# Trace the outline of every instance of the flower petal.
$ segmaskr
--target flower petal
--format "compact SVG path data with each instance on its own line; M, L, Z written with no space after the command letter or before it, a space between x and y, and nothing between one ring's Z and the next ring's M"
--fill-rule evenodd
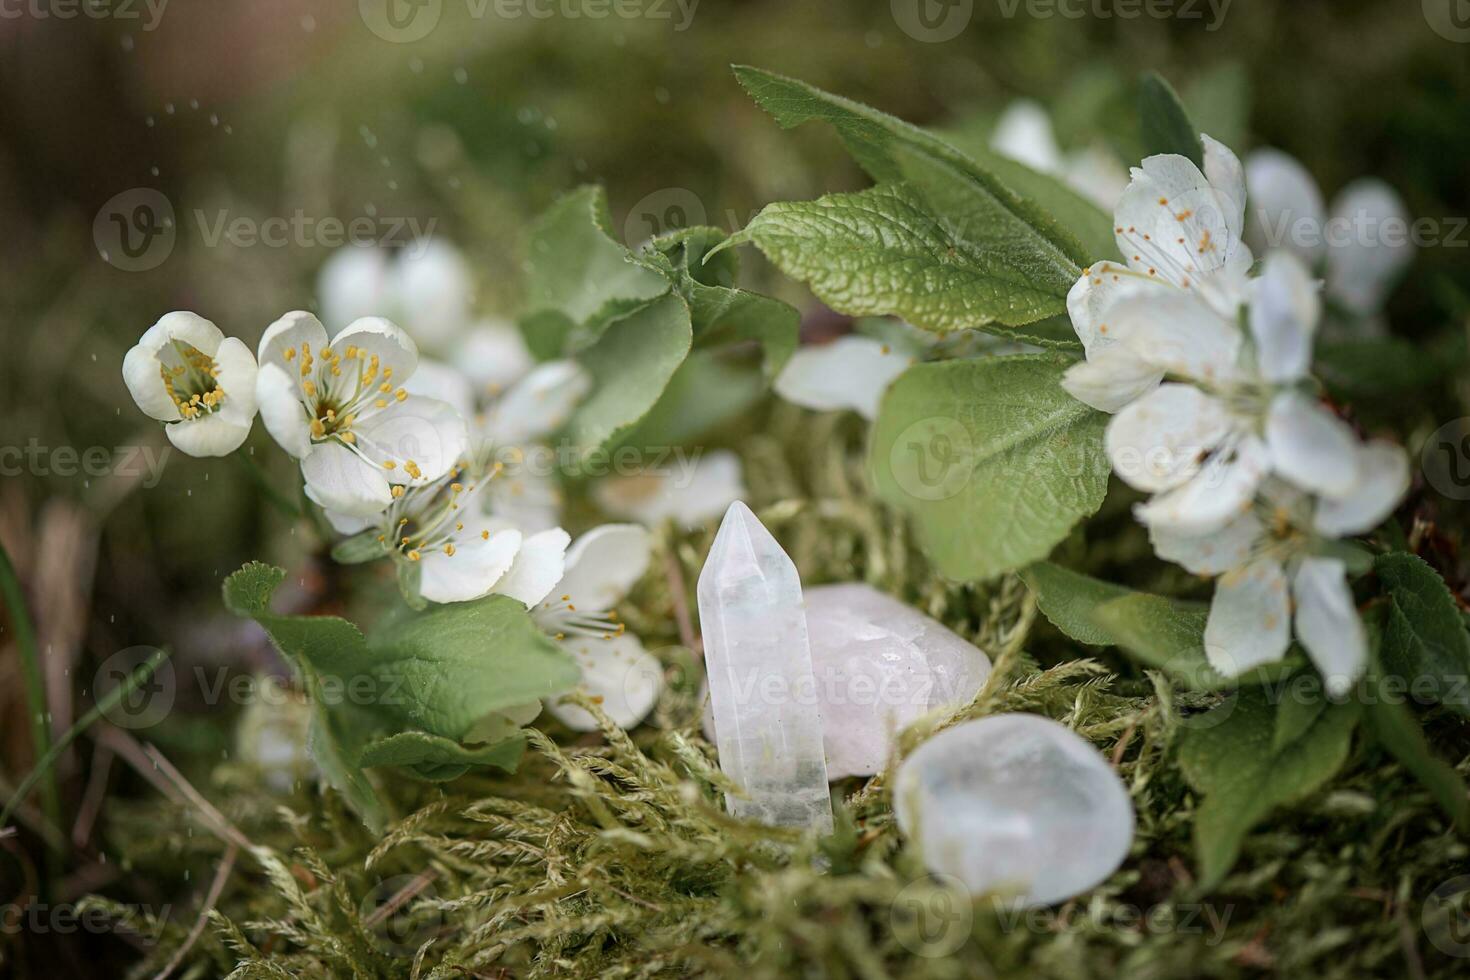
M1338 559L1309 557L1301 560L1293 578L1292 591L1296 604L1295 627L1298 638L1324 678L1328 693L1337 696L1346 693L1363 674L1367 664L1367 645L1364 627L1358 615L1346 577L1346 565Z
M600 698L600 706L613 722L625 729L635 727L654 707L664 686L662 664L646 651L636 637L626 633L608 639L578 638L562 644L572 654L582 671L580 687L594 698ZM556 699L549 699L546 708L557 718L569 727L579 731L593 731L597 729L596 721L588 712L572 704L559 704Z
M1366 178L1355 181L1343 190L1334 200L1328 226L1327 294L1335 301L1360 316L1369 316L1381 310L1388 292L1411 261L1413 252L1407 208L1393 188L1379 180Z
M520 331L512 322L491 319L480 322L466 334L456 346L452 360L474 384L484 389L488 395L497 396L531 370L536 364Z
M1332 497L1343 497L1352 490L1358 479L1358 442L1350 426L1317 401L1297 392L1283 392L1273 400L1267 418L1265 431L1273 471L1300 488Z
M378 514L392 503L390 488L382 470L339 442L326 442L314 445L300 464L308 497L324 508L352 516L369 517Z
M213 357L224 338L223 332L211 321L192 312L184 311L176 311L165 314L138 340L138 345L157 352L172 341L185 343L208 356Z
M214 356L217 368L216 383L225 396L220 411L238 421L252 421L257 411L256 386L258 370L254 355L240 339L231 337L222 342Z
M287 313L267 327L257 348L257 358L260 366L275 365L285 371L293 380L299 375L299 360L287 361L286 350L299 349L304 342L314 354L329 345L326 330L316 316L306 311L293 311Z
M358 318L384 312L391 304L388 268L389 256L386 250L370 245L351 245L335 250L323 265L318 275L317 290L323 318L336 330ZM314 351L326 344L325 332L319 341L309 337Z
M1235 422L1223 403L1190 385L1169 383L1129 404L1116 414L1106 428L1105 447L1116 475L1134 488L1149 492L1165 491L1183 484L1199 472L1201 462L1231 432Z
M1120 251L1133 269L1185 288L1215 270L1249 264L1248 251L1239 239L1240 204L1216 190L1193 162L1182 155L1164 154L1144 158L1141 168L1132 170L1132 180L1115 209L1115 235Z
M827 344L802 346L794 352L774 382L775 391L786 401L817 411L852 410L870 420L876 418L879 403L888 386L913 363L913 357L873 338L854 334L843 336Z
M1066 371L1061 386L1076 399L1101 411L1114 413L1153 390L1162 381L1163 373L1141 359L1128 348L1121 345L1112 345L1097 351L1085 361L1075 364Z
M251 426L250 420L241 421L226 415L222 412L215 412L195 419L169 423L164 429L171 443L182 452L195 457L214 457L227 455L239 447L248 436Z
M262 364L256 376L255 400L266 429L281 447L295 458L303 458L312 452L310 421L305 407L300 399L299 387L287 369L273 361Z
M1289 252L1279 252L1266 257L1261 275L1252 282L1252 296L1248 316L1250 327L1256 346L1256 358L1261 378L1276 383L1295 381L1306 376L1310 368L1314 335L1321 312L1318 284L1298 259Z
M990 137L990 147L996 152L1042 173L1056 173L1061 167L1062 157L1048 114L1039 103L1028 99L1017 99L1008 104L997 121Z
M1153 295L1140 295L1120 300L1112 309L1110 317L1117 339L1143 360L1158 370L1210 383L1228 381L1241 375L1239 361L1243 338L1235 322L1223 316L1201 296L1192 291L1170 291Z
M1186 535L1202 535L1218 530L1247 511L1269 467L1269 454L1264 444L1256 437L1247 437L1216 452L1190 481L1135 508L1135 517L1151 529L1160 529Z
M680 468L678 472L650 472L637 475L608 477L593 485L592 495L600 507L610 515L638 521L646 526L657 526L670 519L685 527L696 527L713 518L722 515L731 503L747 496L739 457L731 451L722 450L699 455L692 461L681 454L675 456Z
M526 536L509 572L497 582L493 590L497 594L508 595L532 607L541 603L563 577L570 536L561 527Z
M1223 575L1218 581L1204 633L1204 645L1209 664L1225 677L1236 677L1260 665L1280 661L1289 646L1290 620L1287 580L1283 568L1274 560L1262 559Z
M445 350L463 333L469 322L473 293L473 278L466 260L455 247L439 239L415 241L401 250L392 272L398 312L413 329L416 336L430 349Z
M408 334L392 322L382 317L370 316L356 319L333 338L331 344L337 353L345 355L347 347L354 346L361 350L359 356L365 364L374 356L378 357L379 369L375 380L399 387L410 378L416 369L419 357L417 346Z
M1266 148L1252 152L1244 163L1250 208L1246 229L1246 238L1253 250L1261 254L1271 250L1285 250L1295 255L1310 269L1317 269L1326 249L1323 237L1326 214L1321 192L1309 172L1292 156L1274 148Z
M151 418L166 422L179 420L182 416L167 389L162 376L163 365L158 359L156 347L145 346L140 343L131 348L123 359L123 379L133 399L140 409Z
M466 601L486 596L512 567L522 543L522 535L518 530L505 528L491 531L488 527L467 526L465 531L455 536L453 543L455 549L452 555L441 548L422 554L419 560L421 571L420 592L425 599L438 603ZM482 536L482 531L489 531L488 537Z
M467 420L476 415L476 404L473 386L469 379L449 364L427 358L421 358L414 372L402 385L410 394L436 399L448 403Z
M1068 315L1089 359L1100 350L1117 342L1116 332L1107 327L1110 311L1122 299L1140 294L1161 295L1172 289L1171 284L1110 261L1101 261L1091 265L1070 289L1067 298Z
M563 495L558 481L550 475L523 464L515 468L509 468L490 480L486 493L486 508L497 517L529 534L551 529L559 525Z
M647 571L651 557L651 542L647 529L636 524L610 524L597 527L580 536L566 553L566 572L556 588L557 594L570 596L569 602L588 610L608 610L615 606Z
M1253 549L1265 534L1265 528L1253 512L1247 512L1218 530L1202 535L1186 535L1165 527L1151 527L1148 533L1157 556L1178 564L1194 574L1207 576L1220 574L1248 563Z
M1410 477L1408 456L1401 447L1384 441L1373 441L1358 447L1358 480L1346 495L1339 497L1323 497L1319 501L1314 518L1314 526L1320 533L1336 536L1363 534L1373 529L1391 514L1408 489Z
M1247 198L1246 181L1243 167L1235 153L1222 143L1203 133L1200 135L1203 151L1204 174L1224 206L1229 206L1224 215L1232 240L1238 241L1243 237L1245 207Z
M386 480L391 483L402 484L431 482L449 472L464 456L468 443L467 424L451 404L434 398L413 395L390 403L387 409L365 415L355 426L357 448L363 457L380 467Z
M486 431L494 444L516 446L556 431L566 423L575 408L592 388L591 375L575 361L559 360L541 364L510 388L489 412L486 422Z

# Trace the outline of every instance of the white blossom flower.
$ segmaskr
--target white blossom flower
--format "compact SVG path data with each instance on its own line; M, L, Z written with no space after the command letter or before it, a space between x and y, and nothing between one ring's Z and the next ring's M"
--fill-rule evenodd
M1143 523L1189 535L1216 531L1249 506L1263 480L1272 472L1307 492L1337 497L1348 492L1358 480L1357 440L1348 425L1300 388L1308 379L1312 340L1321 308L1316 284L1290 253L1270 256L1260 277L1250 282L1249 339L1234 319L1224 317L1198 295L1176 289L1171 295L1134 296L1120 301L1110 313L1117 346L1163 376L1176 377L1124 406L1109 423L1104 441L1116 473L1130 486L1156 495L1136 511Z
M337 330L362 317L382 315L403 325L430 350L449 351L470 325L474 287L470 267L456 247L438 238L419 239L395 251L368 245L350 245L335 251L321 268L318 279L318 294L324 321Z
M171 443L186 454L199 457L228 455L242 444L250 432L256 412L257 363L246 345L237 338L226 338L215 324L191 312L170 312L159 319L124 356L123 379L140 410L165 424L165 431Z
M591 376L573 360L543 362L504 385L497 382L474 382L457 368L425 359L407 386L411 393L432 394L453 404L469 421L469 457L474 467L495 473L481 501L484 509L529 534L559 525L562 497L554 454L542 441L566 424L575 408L591 389Z
M1057 142L1050 119L1042 105L1027 99L1018 99L1009 104L997 122L990 141L992 149L1039 172L1057 177L1079 193L1110 212L1128 183L1128 174L1112 154L1095 145L1064 154Z
M422 486L438 480L464 455L467 439L466 424L450 403L409 393L403 384L414 374L418 361L417 347L407 334L387 320L370 316L353 322L328 343L325 328L313 314L295 310L268 327L259 345L260 368L255 391L265 425L282 448L300 460L307 496L327 510L357 517L369 517L382 511L409 486Z
M663 686L662 668L618 619L614 608L647 570L652 546L646 529L635 525L604 525L587 532L568 548L568 535L559 529L528 537L512 571L511 592L498 585L495 592L510 594L526 603L538 625L570 651L582 672L581 688L600 700L602 709L620 726L628 729L639 723L655 705ZM594 719L582 708L550 701L546 708L566 726L588 732L597 728Z
M677 456L678 467L649 470L642 473L607 477L594 484L591 494L595 502L609 515L639 522L648 527L656 527L670 519L682 527L693 528L723 514L730 504L747 496L740 459L733 451L719 450L689 457Z
M1273 247L1293 252L1315 273L1324 276L1328 316L1354 320L1375 332L1383 332L1378 318L1389 291L1411 260L1410 218L1402 199L1388 184L1374 178L1355 179L1334 198L1329 211L1317 183L1297 160L1280 150L1265 148L1254 152L1246 159L1245 170L1252 211L1246 229L1248 239L1259 252Z
M1342 694L1361 677L1367 662L1366 638L1347 583L1345 563L1332 548L1336 538L1369 532L1390 514L1409 486L1408 458L1401 448L1378 440L1354 446L1354 479L1341 494L1314 496L1276 479L1268 480L1255 504L1215 532L1191 536L1157 526L1150 529L1155 552L1197 574L1220 575L1203 639L1210 664L1230 678L1284 657L1293 631L1334 694Z
M824 344L802 346L794 352L774 382L774 389L783 399L803 407L819 411L852 410L870 420L876 419L879 403L888 386L915 361L914 351L859 334L849 334Z

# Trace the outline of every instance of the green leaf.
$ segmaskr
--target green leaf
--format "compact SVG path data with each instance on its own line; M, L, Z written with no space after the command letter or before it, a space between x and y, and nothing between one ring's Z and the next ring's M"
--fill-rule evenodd
M1203 148L1198 129L1191 120L1180 99L1168 82L1155 72L1148 72L1141 78L1138 99L1142 138L1147 154L1179 154L1187 157L1203 169Z
M380 830L387 817L362 769L362 752L371 742L415 726L434 736L457 742L471 732L478 721L498 711L570 689L580 675L570 656L535 627L521 602L502 596L437 607L425 614L401 610L367 638L351 623L333 616L283 616L269 611L270 597L287 573L273 566L250 562L224 581L224 603L233 614L254 619L265 628L284 657L297 669L314 709L308 745L331 785L340 790L369 826Z
M493 766L514 772L524 752L525 737L506 739L491 745L467 747L457 742L427 733L414 731L399 733L373 742L364 747L360 761L364 768L384 766L401 766L411 769L420 777L432 781L445 781L456 778L473 767Z
M1314 355L1315 370L1329 390L1341 397L1365 399L1421 389L1434 384L1447 375L1462 368L1466 361L1463 337L1456 335L1432 340L1427 344L1394 337L1369 338L1318 342Z
M1426 562L1411 554L1396 552L1378 556L1373 568L1386 589L1390 600L1383 628L1382 660L1385 670L1406 679L1413 690L1420 690L1426 682L1432 686L1436 700L1465 714L1470 714L1470 636L1459 608L1444 581Z
M1235 863L1247 832L1274 809L1305 799L1334 776L1347 759L1353 730L1361 716L1359 703L1327 704L1298 736L1283 745L1276 745L1277 711L1261 688L1247 689L1206 714L1191 719L1181 736L1179 760L1185 778L1203 797L1195 812L1194 831L1200 889L1207 891L1217 886Z
M1368 621L1374 636L1366 688L1373 696L1366 699L1365 721L1374 738L1397 759L1432 795L1440 806L1462 832L1470 831L1470 788L1454 767L1434 754L1415 715L1398 691L1389 688L1381 661L1381 616L1371 616Z
M763 371L768 381L774 379L796 348L799 340L800 313L787 303L733 286L738 276L738 259L735 250L714 251L725 239L724 233L714 228L696 227L659 238L650 243L650 260L663 269L690 307L694 346L704 350L746 341L757 343L763 354Z
M903 148L918 150L969 175L1006 210L1050 241L1061 253L1080 266L1095 258L1078 240L1074 233L1036 201L1028 199L985 167L931 133L855 101L822 91L803 82L747 66L734 66L734 71L743 88L784 128L791 128L813 119L833 124L853 158L878 182L895 182L904 175L894 151Z
M655 452L678 446L688 445L751 407L767 391L762 372L752 363L735 361L718 351L707 350L692 352L670 380L661 398L642 420L618 443Z
M1143 664L1160 669L1185 687L1199 691L1213 691L1266 683L1289 675L1304 662L1295 651L1280 663L1265 665L1234 679L1221 675L1209 664L1202 641L1209 608L1203 604L1138 592L1122 586L1105 582L1044 562L1029 566L1022 574L1029 587L1037 594L1039 609L1063 632L1077 641L1099 646L1119 645Z
M957 580L986 579L1045 558L1079 520L1095 512L1106 494L1108 470L1101 443L1107 416L1075 401L1059 385L1070 358L1046 354L918 364L901 375L885 394L873 432L869 465L879 497L914 517L922 545L943 574Z
M811 202L779 202L766 206L730 243L752 241L786 274L805 283L834 310L854 316L894 315L937 333L980 327L995 321L1018 326L1064 312L1069 274L1059 265L1048 268L1041 258L1027 251L993 250L958 235L959 225L935 218L928 203L908 184L883 184L860 192L828 195ZM1029 271L1039 272L1040 279L1029 278Z
M689 309L681 297L670 294L610 323L599 341L580 355L579 361L592 375L595 387L591 395L581 403L568 425L569 435L584 457L626 435L652 408L691 349L692 329Z
M658 271L647 266L614 237L604 190L597 186L585 186L559 199L537 219L530 230L526 257L527 289L526 313L521 325L534 354L541 358L552 358L594 343L610 321L667 292L670 284Z
M1022 197L1034 202L1055 218L1077 238L1088 258L1085 264L1104 259L1121 260L1114 233L1114 223L1111 215L1055 177L1035 171L1023 164L1003 156L976 142L971 142L963 148L968 157Z

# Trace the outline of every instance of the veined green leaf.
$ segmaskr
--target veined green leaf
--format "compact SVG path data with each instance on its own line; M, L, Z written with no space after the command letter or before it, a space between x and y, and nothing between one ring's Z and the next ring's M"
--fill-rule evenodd
M1168 82L1155 72L1147 72L1140 81L1139 106L1141 133L1147 154L1179 154L1187 157L1203 169L1203 148L1198 129L1192 121L1178 96Z
M1101 437L1108 417L1071 398L1059 385L1069 358L1044 354L917 364L901 375L885 394L873 432L869 465L880 498L914 516L925 551L945 575L958 580L986 579L1044 558L1079 520L1097 511L1106 492L1108 473Z
M1425 561L1409 553L1397 552L1378 556L1373 568L1387 590L1390 601L1383 627L1381 655L1384 669L1407 680L1412 685L1432 684L1438 701L1470 715L1470 636L1459 609L1443 580Z
M363 748L360 762L363 767L402 766L410 769L421 778L432 781L445 781L456 778L473 767L492 766L514 772L524 752L525 737L514 737L486 746L465 746L457 742L424 732L412 731L399 733L371 742Z
M1181 736L1179 759L1186 780L1204 796L1195 813L1194 830L1200 888L1207 891L1217 886L1235 863L1247 832L1274 809L1304 799L1332 778L1347 760L1353 731L1361 715L1359 702L1326 705L1297 737L1283 745L1275 742L1277 708L1261 688L1248 688L1206 714L1194 717Z

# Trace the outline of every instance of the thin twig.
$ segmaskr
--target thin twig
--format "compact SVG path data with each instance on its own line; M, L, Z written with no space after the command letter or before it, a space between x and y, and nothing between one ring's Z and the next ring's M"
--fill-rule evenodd
M687 598L687 586L677 557L672 548L665 552L665 569L675 617L682 644L698 657L702 657L703 650L701 638L695 634Z
M247 851L254 851L254 846L219 810L197 791L177 769L152 745L145 746L120 729L109 725L99 729L96 737L163 793L180 804L191 804L200 811L213 831L223 840Z
M184 942L175 952L163 969L154 976L153 980L165 980L176 969L180 966L185 956L202 934L208 920L209 914L214 908L233 869L239 850L235 844L231 843L224 854L196 920Z
M431 869L421 873L396 893L386 902L364 920L364 924L369 927L374 926L395 912L425 889L437 876L437 872Z
M104 800L114 754L109 748L99 742L95 744L87 787L78 809L78 815L72 831L72 843L79 848L87 846L97 817Z

